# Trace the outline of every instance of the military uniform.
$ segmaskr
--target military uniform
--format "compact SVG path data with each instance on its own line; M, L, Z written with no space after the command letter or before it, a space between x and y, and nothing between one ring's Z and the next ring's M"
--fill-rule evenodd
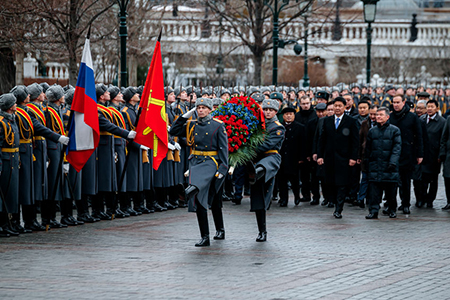
M222 199L223 184L228 168L228 140L224 125L220 120L213 119L210 114L205 117L193 120L180 116L176 121L170 130L170 134L176 136L186 137L187 145L192 148L192 152L189 158L189 186L186 191L197 190L193 193L187 192L188 204L188 210L197 214L202 240L207 240L207 244L203 245L209 245L209 228L207 220L207 209L211 207L213 214L214 220L217 232L216 238L220 232L224 232L222 212ZM195 106L203 105L212 109L212 101L209 99L199 98ZM223 174L221 178L217 177L217 173Z

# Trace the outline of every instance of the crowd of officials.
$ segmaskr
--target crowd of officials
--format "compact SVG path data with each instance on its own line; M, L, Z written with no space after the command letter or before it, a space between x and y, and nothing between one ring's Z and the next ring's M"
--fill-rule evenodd
M382 213L395 219L397 210L409 215L411 203L411 180L413 184L417 207L433 207L438 187L438 177L442 163L447 199L450 199L450 131L449 111L450 89L418 86L389 86L377 87L339 84L338 86L309 89L285 87L191 87L165 88L166 112L170 129L177 119L184 116L187 122L198 117L195 107L200 99L209 99L212 110L231 97L247 95L276 112L275 128L282 128L283 141L275 151L282 157L273 184L266 189L282 208L288 206L289 190L293 192L295 205L305 202L334 208L334 218L342 218L344 203L368 208L367 220L377 218L383 197L386 201ZM7 237L27 233L170 210L189 205L185 194L189 192L189 159L192 155L189 138L180 134L169 134L169 152L157 171L152 168L153 151L133 141L142 87L121 88L96 84L99 122L101 134L99 146L79 173L66 161L63 150L68 143L67 128L74 91L74 87L33 83L28 86L16 86L10 92L0 96L0 144L2 158L0 162L0 237ZM219 192L221 199L239 205L252 184L248 166L237 166L232 174L224 174L223 194ZM397 206L397 190L402 205ZM62 217L57 220L57 210ZM442 209L450 209L449 203Z

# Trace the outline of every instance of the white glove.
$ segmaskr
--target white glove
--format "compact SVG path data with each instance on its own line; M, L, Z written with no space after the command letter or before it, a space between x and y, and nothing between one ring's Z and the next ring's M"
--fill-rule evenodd
M219 178L217 179L221 179L225 176L224 175L218 172L216 172L215 177Z
M172 126L167 126L168 133L170 131L171 127Z
M190 171L188 170L184 173L184 177L187 177L185 178L189 177L189 175Z
M149 148L143 145L142 145L139 147L143 150L144 150L148 151L149 149Z
M49 162L50 161L47 161L46 163L46 167L48 170Z
M193 108L189 111L186 113L182 115L182 117L187 119L191 117L194 113L196 110L195 106L194 108Z
M136 136L136 131L132 131L134 130L130 131L127 137L129 139L134 139Z
M64 163L63 166L63 170L65 174L68 174L69 172L69 163Z
M69 138L63 135L62 134L58 140L58 142L64 145L68 145L68 144L70 140Z
M169 150L173 150L172 151L176 149L175 146L170 143L168 145Z
M174 145L176 149L176 150L180 151L181 149L181 145L180 147L179 143L175 142L175 145Z

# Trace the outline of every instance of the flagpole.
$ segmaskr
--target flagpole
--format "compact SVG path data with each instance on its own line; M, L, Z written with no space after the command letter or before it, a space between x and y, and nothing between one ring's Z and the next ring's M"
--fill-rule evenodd
M126 157L125 162L122 173L121 174L118 186L118 190L117 193L121 190L124 180L125 175L127 168L129 160L129 155L130 151L127 151L126 153ZM142 111L142 107L139 107L137 116L135 121L133 125L135 129L137 127ZM160 42L162 30L161 28L160 33L157 42ZM133 142L134 141L129 141L129 143ZM143 101L142 99L139 101ZM146 100L148 99L144 99L144 101Z

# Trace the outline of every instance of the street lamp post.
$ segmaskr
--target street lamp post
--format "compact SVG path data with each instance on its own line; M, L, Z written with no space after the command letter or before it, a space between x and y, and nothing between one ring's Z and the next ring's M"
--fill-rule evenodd
M278 0L274 0L274 4L272 8L272 5L271 7L268 0L264 0L264 5L266 5L272 11L273 17L273 33L272 37L273 41L273 68L272 83L273 85L277 85L278 66L278 58L279 36L279 15L285 6L289 4L289 0L282 0L282 4L279 8Z
M307 49L308 43L308 26L307 15L305 15L305 31L304 50L305 50L304 55L304 72L303 83L303 87L308 87L309 85L308 66L308 53Z
M129 1L130 0L117 0L119 7L119 33L121 49L120 54L121 65L120 76L121 87L127 87L127 59L127 23L126 25L127 11L126 11Z
M376 5L379 0L360 0L363 2L364 8L364 19L367 24L368 22L367 33L367 61L366 70L367 74L366 75L366 79L367 83L370 83L371 73L371 56L372 34L372 29L371 24L375 21L376 11Z

